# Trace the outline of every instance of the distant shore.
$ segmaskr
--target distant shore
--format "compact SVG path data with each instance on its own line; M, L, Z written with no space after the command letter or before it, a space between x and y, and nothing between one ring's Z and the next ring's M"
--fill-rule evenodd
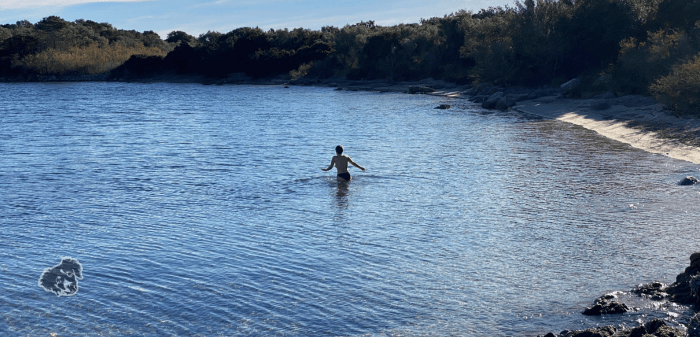
M652 153L666 155L672 158L700 164L700 119L674 116L660 104L655 103L651 98L639 96L629 96L583 99L575 99L563 98L558 88L549 90L548 94L537 98L517 101L510 109L523 113L532 114L545 118L568 122L596 132L603 136ZM356 91L410 93L409 88L427 88L419 94L469 100L479 93L469 85L461 85L440 80L428 79L418 81L392 82L385 80L348 80L343 78L290 80L283 77L256 79L240 74L234 74L225 78L208 78L198 75L183 75L167 74L144 78L130 78L112 79L105 75L53 77L46 76L22 79L0 79L0 82L76 82L93 81L97 82L110 81L144 83L199 83L207 85L264 85L333 87L337 90ZM519 89L519 93L528 92L528 89Z

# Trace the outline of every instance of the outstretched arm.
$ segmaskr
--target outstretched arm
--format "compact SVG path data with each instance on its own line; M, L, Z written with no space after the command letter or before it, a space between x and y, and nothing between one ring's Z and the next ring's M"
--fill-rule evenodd
M353 160L348 157L348 159L349 163L350 163L354 166L362 170L363 172L367 170L366 169L353 161Z
M328 168L324 169L320 169L323 171L328 171L333 168L333 167L335 163L335 159L334 157L331 161L331 162Z

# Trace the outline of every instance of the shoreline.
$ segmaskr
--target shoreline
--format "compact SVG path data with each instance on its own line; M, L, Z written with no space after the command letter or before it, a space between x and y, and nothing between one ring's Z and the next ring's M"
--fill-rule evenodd
M1 78L0 83L11 83L110 82L143 83L197 83L205 85L266 85L332 87L336 90L419 94L480 102L497 91L505 92L510 97L519 97L512 102L510 109L521 113L532 114L543 118L567 122L596 132L602 136L651 153L659 154L700 165L700 118L676 117L650 98L638 95L600 97L588 99L563 98L560 88L534 89L485 87L477 91L470 85L461 85L431 78L415 81L394 82L385 80L348 80L343 78L313 79L304 78L292 80L284 76L262 79L255 79L242 74L232 74L224 78L207 78L201 75L180 75L171 73L145 78L131 78L109 79L107 74L57 77L53 76L39 76L25 79L13 78Z
M596 132L604 137L624 143L636 148L652 153L665 155L672 158L700 164L700 130L700 120L696 119L674 117L667 113L659 103L647 106L629 107L622 105L614 105L603 111L593 111L589 108L596 103L596 100L583 100L561 99L550 101L539 99L521 102L512 109L520 112L534 114L545 118L557 120L573 124Z

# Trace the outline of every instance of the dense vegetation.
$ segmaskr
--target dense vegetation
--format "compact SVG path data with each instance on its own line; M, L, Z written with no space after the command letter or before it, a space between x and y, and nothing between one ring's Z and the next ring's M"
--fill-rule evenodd
M112 77L144 77L160 74L193 74L220 78L235 72L257 77L283 75L291 77L410 80L432 77L460 83L533 86L558 84L575 77L582 79L582 95L611 90L617 93L653 94L680 113L700 113L700 0L524 0L513 7L484 9L476 13L464 11L415 23L384 27L369 21L343 27L324 27L320 30L297 29L264 31L258 28L240 28L227 33L208 32L197 37L175 30L162 41L156 33L119 30L108 24L82 20L68 22L56 17L48 17L33 25L26 21L0 26L0 77L17 77L37 75L95 74L110 71Z

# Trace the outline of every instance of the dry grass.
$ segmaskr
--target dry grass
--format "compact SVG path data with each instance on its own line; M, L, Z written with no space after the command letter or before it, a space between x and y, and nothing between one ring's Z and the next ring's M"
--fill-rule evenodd
M73 47L63 50L48 49L36 54L30 55L24 58L12 66L23 67L35 73L43 75L64 75L68 74L83 75L91 75L104 73L108 72L122 64L133 55L159 56L163 56L167 53L158 47L147 47L139 43L132 47L127 47L122 44L117 42L101 48L96 43L86 47Z

